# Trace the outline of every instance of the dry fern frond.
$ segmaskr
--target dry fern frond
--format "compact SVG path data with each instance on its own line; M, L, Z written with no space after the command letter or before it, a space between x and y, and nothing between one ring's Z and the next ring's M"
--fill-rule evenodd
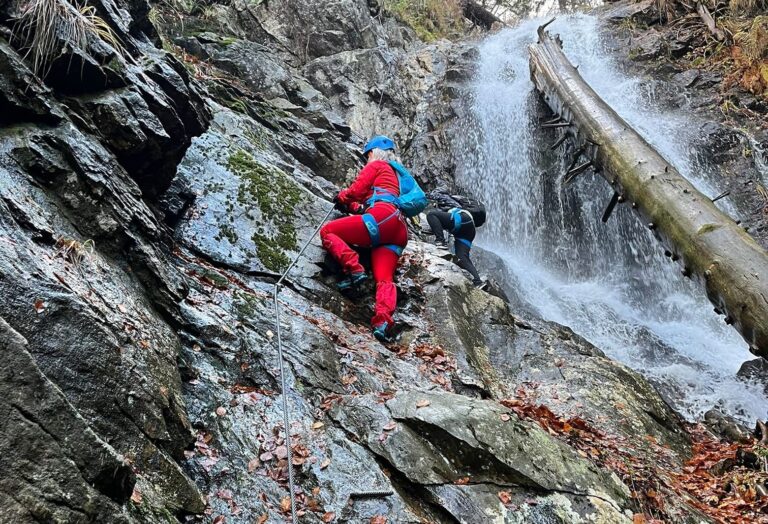
M754 18L752 23L734 35L734 42L741 47L744 56L753 62L758 61L764 58L768 58L768 16L759 16Z

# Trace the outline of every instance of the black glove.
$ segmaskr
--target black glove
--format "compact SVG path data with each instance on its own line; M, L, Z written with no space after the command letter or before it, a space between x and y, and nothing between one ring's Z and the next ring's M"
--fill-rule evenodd
M348 212L345 204L342 203L339 199L340 192L333 197L334 207L337 210L341 212L346 213Z

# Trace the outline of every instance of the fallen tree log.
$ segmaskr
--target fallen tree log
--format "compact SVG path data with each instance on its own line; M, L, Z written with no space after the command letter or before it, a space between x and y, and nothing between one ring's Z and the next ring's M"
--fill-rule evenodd
M595 92L584 80L562 51L562 42L545 31L546 24L538 29L539 41L529 47L531 75L536 87L555 114L571 124L569 131L576 141L576 146L621 197L620 201L630 201L665 247L672 259L682 261L684 276L692 275L705 286L707 296L717 311L725 313L727 322L733 324L750 346L752 353L768 358L768 253L732 219L718 209L709 198L701 193L671 165L603 100Z

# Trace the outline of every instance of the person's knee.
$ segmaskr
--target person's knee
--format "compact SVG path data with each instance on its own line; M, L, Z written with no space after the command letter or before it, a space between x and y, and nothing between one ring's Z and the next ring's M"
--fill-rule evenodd
M331 228L328 227L328 224L326 224L321 227L319 234L322 244L327 247L329 244L329 237L331 234Z

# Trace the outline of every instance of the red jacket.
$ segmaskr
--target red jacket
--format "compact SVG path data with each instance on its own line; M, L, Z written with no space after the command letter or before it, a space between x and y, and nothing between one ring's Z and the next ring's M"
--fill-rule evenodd
M356 203L367 207L367 200L373 196L373 187L383 189L395 196L399 196L399 181L397 176L392 167L386 162L382 160L376 160L369 163L362 169L353 183L346 189L342 190L339 194L338 198L341 203L351 208L358 207L353 205Z

